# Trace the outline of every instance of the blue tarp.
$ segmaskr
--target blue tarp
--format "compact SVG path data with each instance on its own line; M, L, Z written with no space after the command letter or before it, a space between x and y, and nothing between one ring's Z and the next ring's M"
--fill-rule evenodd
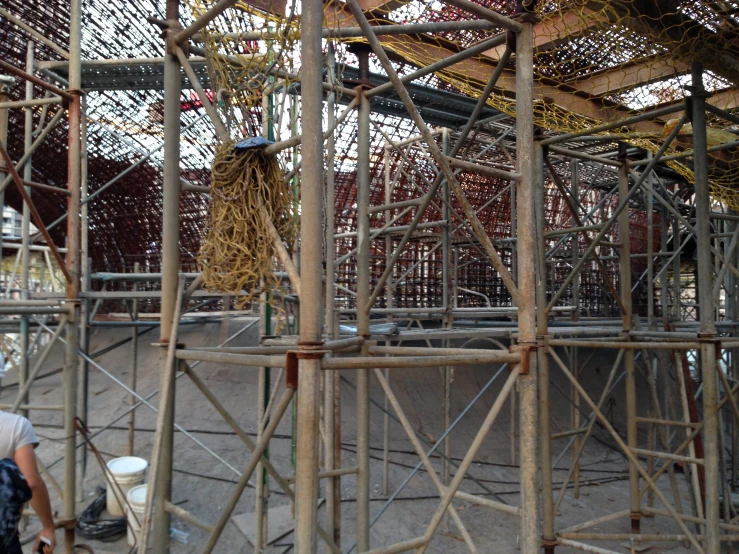
M246 139L245 139L238 142L234 145L234 149L243 150L254 148L258 148L265 147L274 143L273 141L270 141L261 137L251 137Z

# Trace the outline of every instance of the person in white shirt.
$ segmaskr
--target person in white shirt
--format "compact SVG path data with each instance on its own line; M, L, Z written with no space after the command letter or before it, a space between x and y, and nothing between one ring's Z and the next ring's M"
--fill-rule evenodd
M34 451L39 443L32 425L26 418L16 414L0 411L0 460L3 464L5 479L0 481L0 494L12 495L21 491L14 491L12 487L30 489L30 504L41 521L43 527L35 541L33 552L37 552L39 543L43 537L45 541L44 554L52 554L56 545L55 528L47 487L39 472ZM0 537L0 545L6 539L8 554L22 554L16 528L6 522L7 528L11 529L11 537ZM13 471L16 467L20 472L20 478L13 480ZM15 517L20 518L20 511L16 514L6 514L6 517ZM4 522L0 520L0 530L2 530ZM1 497L0 504L4 504Z

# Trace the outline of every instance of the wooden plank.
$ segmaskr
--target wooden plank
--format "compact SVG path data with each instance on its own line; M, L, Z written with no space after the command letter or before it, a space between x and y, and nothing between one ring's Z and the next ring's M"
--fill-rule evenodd
M690 65L685 63L666 58L651 58L640 62L627 64L589 75L569 84L578 91L593 96L602 96L619 93L625 90L654 83L678 75L690 72Z
M534 40L535 50L539 52L557 47L567 42L573 38L584 34L595 27L608 21L607 17L601 12L596 12L584 7L579 13L572 12L556 13L544 20L534 25ZM506 46L502 45L485 52L484 54L494 60L499 60L505 50Z

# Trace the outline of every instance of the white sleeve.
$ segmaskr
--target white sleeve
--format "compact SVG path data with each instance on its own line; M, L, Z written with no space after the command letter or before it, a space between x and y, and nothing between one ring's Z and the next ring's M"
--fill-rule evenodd
M38 446L39 442L32 425L29 420L25 418L20 418L15 443L15 451L31 443L35 448Z

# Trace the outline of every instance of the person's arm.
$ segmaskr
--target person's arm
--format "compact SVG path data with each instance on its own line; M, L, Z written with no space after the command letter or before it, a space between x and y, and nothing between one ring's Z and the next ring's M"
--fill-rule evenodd
M44 554L52 554L56 545L54 521L47 487L38 470L33 444L28 444L16 450L14 460L24 476L32 493L30 504L41 521L43 528L36 540L33 552L37 550L41 535L51 541L51 546L44 546Z

